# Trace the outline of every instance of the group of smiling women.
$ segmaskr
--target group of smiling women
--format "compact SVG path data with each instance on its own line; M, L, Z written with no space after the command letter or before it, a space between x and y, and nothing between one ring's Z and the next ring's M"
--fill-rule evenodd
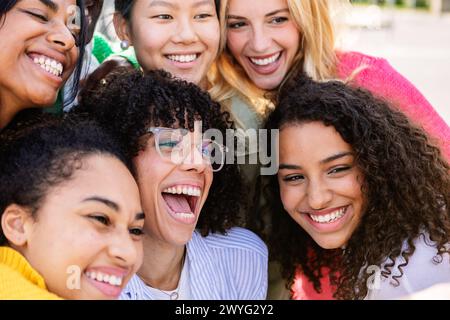
M92 58L92 34L104 1L64 0L7 0L0 3L0 65L0 299L85 299L208 300L285 298L298 299L402 299L431 288L447 291L450 281L450 129L418 90L383 59L337 49L333 18L337 9L350 5L345 0L115 0L113 23L123 49L133 48L137 64L130 62L120 54L110 56L88 76L86 65ZM231 130L267 129L277 133L277 144L265 141L276 161L277 174L260 175L262 164L239 164L226 158L237 145L203 134L213 129L224 137ZM64 89L65 105L76 104L61 114L44 112L58 100Z

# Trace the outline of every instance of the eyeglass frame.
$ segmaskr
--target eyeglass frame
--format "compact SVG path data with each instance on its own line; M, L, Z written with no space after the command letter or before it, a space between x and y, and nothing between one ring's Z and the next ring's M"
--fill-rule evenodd
M156 143L159 138L160 132L165 131L170 131L177 130L184 131L183 137L187 135L191 131L185 128L181 128L159 127L150 127L146 129L146 133L152 133L155 137L155 147L159 155L164 159L168 159L163 153L160 149L159 143ZM229 150L228 147L210 139L205 139L201 138L202 143L199 145L203 146L203 142L203 141L207 141L211 143L223 153L223 157L224 161L220 165L220 169L215 169L212 167L213 162L209 161L208 163L211 167L213 172L217 172L221 170L225 163L226 154ZM183 163L190 153L190 152L184 156L182 162L178 163L171 158L170 161L174 164L178 165ZM202 155L202 159L204 159L203 150L202 146L202 150L197 149ZM210 159L211 160L211 157L207 157Z

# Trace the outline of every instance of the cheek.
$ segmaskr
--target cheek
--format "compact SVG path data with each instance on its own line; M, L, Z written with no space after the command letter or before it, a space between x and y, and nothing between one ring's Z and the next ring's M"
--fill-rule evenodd
M71 62L72 62L70 67L67 69L66 67L66 73L67 71L67 70L71 72L70 73L74 70L77 64L79 56L79 47L78 49L75 45L74 48L72 48L70 52Z
M289 55L293 56L298 52L300 45L300 36L299 31L295 28L296 27L292 25L280 31L279 32L275 37L274 35L274 39L278 39L279 44L284 48L288 50Z
M202 40L205 44L207 44L209 50L211 50L217 52L220 44L220 28L218 23L212 23L210 24L202 27L198 32Z
M235 58L239 58L239 55L242 53L245 41L245 36L242 32L238 34L237 32L229 32L227 38L227 46L232 54Z
M283 206L288 213L294 212L297 205L300 200L300 196L299 192L294 190L294 188L285 186L282 184L280 184L280 196Z
M210 188L213 182L214 177L213 176L213 172L211 171L207 171L209 172L205 172L205 187L204 191L209 193Z

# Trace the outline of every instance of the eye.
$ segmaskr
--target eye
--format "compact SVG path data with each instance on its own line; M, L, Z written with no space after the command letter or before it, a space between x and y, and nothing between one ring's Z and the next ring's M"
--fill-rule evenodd
M139 228L131 228L129 231L131 235L137 236L139 237L143 235L144 233L143 229Z
M287 17L275 17L269 21L271 22L269 23L276 24L281 24L289 20L288 19Z
M42 21L43 22L47 22L49 21L47 17L41 14L35 12L29 11L24 11L28 14Z
M165 142L160 142L159 145L160 148L172 148L176 147L179 143L178 141L163 141Z
M213 17L213 15L205 13L204 13L202 14L201 14L194 16L194 19L206 19L212 17Z
M238 29L244 27L246 25L245 22L231 22L233 23L228 23L228 28L231 29Z
M98 214L94 214L96 215L91 215L88 217L96 221L106 226L110 225L110 220L107 216Z
M159 15L154 16L151 18L154 18L164 20L170 20L174 18L170 15L166 14L161 14Z
M289 175L291 176L287 176L283 178L283 181L288 182L296 182L304 180L306 178L302 175Z
M330 172L329 170L329 174L336 174L350 170L352 168L349 166L341 166L343 167L339 167L332 169Z

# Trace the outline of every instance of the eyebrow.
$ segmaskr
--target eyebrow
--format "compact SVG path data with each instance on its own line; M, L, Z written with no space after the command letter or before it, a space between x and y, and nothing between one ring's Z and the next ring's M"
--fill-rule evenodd
M51 0L41 0L39 1L51 10L55 12L57 12L59 8L58 4L57 4Z
M341 152L326 158L320 161L320 164L325 164L336 160L347 156L353 156L353 153L351 152ZM302 169L302 167L297 165L289 164L280 164L279 166L279 170L287 169L288 170L297 170Z
M99 202L107 206L117 212L119 212L120 207L119 206L118 204L112 201L101 197L95 197L97 196L93 197L92 197L84 199L82 202L91 202L91 201L95 202Z
M145 218L145 213L141 212L141 213L136 214L135 219L136 220L144 220Z
M265 17L270 17L280 13L289 12L289 9L287 8L283 9L276 10L265 15ZM227 15L227 19L235 19L240 20L245 19L247 18L235 15Z
M208 5L215 6L212 0L201 0L203 1L198 1L192 6L195 8L200 7L206 5Z

